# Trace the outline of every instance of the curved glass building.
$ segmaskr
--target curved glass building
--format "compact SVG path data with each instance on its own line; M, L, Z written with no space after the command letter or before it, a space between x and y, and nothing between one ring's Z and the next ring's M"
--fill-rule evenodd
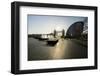
M73 23L68 29L66 33L66 37L70 37L71 38L76 37L80 37L82 32L83 32L84 26L84 22L80 21Z

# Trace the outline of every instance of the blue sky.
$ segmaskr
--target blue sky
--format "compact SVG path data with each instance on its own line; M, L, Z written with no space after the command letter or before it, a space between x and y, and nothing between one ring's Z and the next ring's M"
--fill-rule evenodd
M27 17L28 25L27 23L28 30L28 34L45 34L53 32L54 29L59 31L63 29L65 29L66 32L67 30L71 24L75 23L73 22L82 21L86 21L86 18L88 17L84 17L72 16L55 16L51 15L53 16L47 15L28 15Z

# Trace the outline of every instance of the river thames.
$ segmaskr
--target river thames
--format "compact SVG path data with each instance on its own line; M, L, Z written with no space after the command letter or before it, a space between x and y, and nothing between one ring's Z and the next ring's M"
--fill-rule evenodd
M47 45L47 42L45 41L41 41L37 39L33 38L28 38L28 59L29 61L36 60L48 60L63 59L77 59L84 58L88 58L88 48L79 44L73 41L75 40L72 39L59 39L59 40L55 46L51 46Z

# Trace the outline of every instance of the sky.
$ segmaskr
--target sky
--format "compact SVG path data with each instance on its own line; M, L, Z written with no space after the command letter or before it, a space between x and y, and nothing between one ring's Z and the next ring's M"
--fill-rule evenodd
M33 14L27 16L27 22L28 20L27 24L28 30L28 34L46 34L51 33L55 30L54 29L58 31L61 31L63 28L66 32L67 30L74 22L81 21L86 21L87 17L83 17L73 16L56 16L50 15L52 16L48 15L31 15Z

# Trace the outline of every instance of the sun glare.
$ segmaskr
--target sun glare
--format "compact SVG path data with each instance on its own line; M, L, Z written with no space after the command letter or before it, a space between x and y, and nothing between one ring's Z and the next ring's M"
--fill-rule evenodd
M56 29L56 31L61 31L62 30L61 27L58 26Z

